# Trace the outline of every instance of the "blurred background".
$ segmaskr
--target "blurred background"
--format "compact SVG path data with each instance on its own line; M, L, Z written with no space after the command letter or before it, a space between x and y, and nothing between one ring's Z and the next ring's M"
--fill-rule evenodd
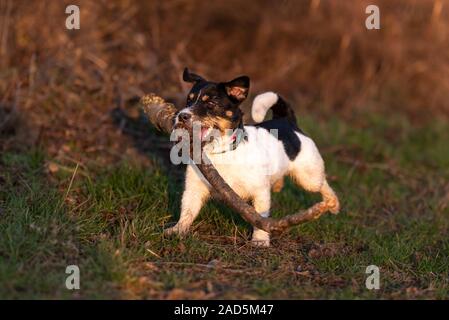
M449 55L448 44L449 22L449 4L446 0L348 1L317 0L245 1L228 0L212 2L175 0L170 1L24 1L0 0L0 119L4 119L14 106L18 116L26 119L29 144L53 137L62 144L61 135L82 140L104 144L110 134L99 134L108 124L108 111L114 107L118 94L124 102L150 91L182 103L187 87L180 79L184 66L213 80L228 80L242 73L251 76L251 96L266 90L276 90L293 102L299 113L316 113L325 116L351 117L361 110L390 113L404 113L414 122L449 115ZM70 4L78 4L81 12L81 30L65 29L65 7ZM365 8L370 4L378 4L381 14L381 30L367 30L365 26ZM0 128L3 132L19 129L11 115Z
M449 119L449 0L318 0L242 1L232 0L112 1L0 0L0 298L70 297L211 298L332 298L447 298L449 294L448 266L449 238ZM326 162L328 179L342 201L342 213L296 228L274 241L272 248L260 252L247 244L252 230L231 210L214 202L207 205L186 241L164 238L162 229L177 218L183 186L183 168L171 166L168 160L170 145L167 137L159 134L139 117L138 98L151 91L182 106L190 86L180 79L185 66L211 80L226 81L244 73L251 78L250 98L243 105L248 122L252 97L267 90L277 91L295 106L301 128L315 140ZM273 195L273 215L282 216L315 203L316 197L297 189L287 178L283 192ZM64 286L66 266L76 263L82 268L82 291L68 291ZM365 290L365 267L374 263L382 269L381 291ZM66 30L66 6L74 4L80 7L80 30ZM374 4L380 8L380 30L366 30L366 6Z

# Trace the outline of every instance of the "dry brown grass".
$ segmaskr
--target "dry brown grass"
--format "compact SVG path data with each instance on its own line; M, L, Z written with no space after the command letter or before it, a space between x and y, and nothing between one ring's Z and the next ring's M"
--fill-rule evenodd
M0 76L0 88L3 99L12 99L15 85L20 82L22 89L22 107L41 112L56 105L64 112L70 113L71 109L95 109L102 113L111 106L116 86L120 88L124 98L141 94L147 90L155 90L168 96L180 97L185 85L179 80L182 67L187 66L214 79L225 79L244 72L253 78L252 94L265 90L277 90L297 101L302 108L320 105L326 109L351 111L366 108L401 111L406 111L411 114L448 113L449 107L446 101L449 91L449 51L448 44L449 20L449 3L443 0L361 1L322 1L318 0L290 1L216 1L212 5L197 1L79 1L81 12L81 31L69 31L65 29L65 7L68 1L21 1L1 0L0 5L0 62L2 69ZM380 6L381 12L381 31L369 31L365 29L365 6L374 3ZM46 102L50 97L56 101L49 106Z

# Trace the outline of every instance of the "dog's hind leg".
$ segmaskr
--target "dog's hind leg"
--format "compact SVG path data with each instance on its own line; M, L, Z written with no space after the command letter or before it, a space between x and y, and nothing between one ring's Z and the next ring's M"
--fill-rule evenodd
M183 235L187 233L194 220L198 215L204 203L208 198L210 193L208 188L193 170L190 166L187 167L185 189L182 198L180 219L177 224L170 228L164 230L164 234L168 235L175 234Z
M340 205L339 200L332 188L328 184L327 180L324 180L322 187L321 186L320 192L323 198L323 202L327 205L328 209L331 213L335 214L339 213L340 209Z
M273 184L272 188L273 192L278 193L281 191L284 186L284 179L282 176L282 178L278 180Z
M331 213L335 214L339 212L340 206L338 198L335 193L329 185L326 179L324 162L314 142L309 138L303 135L298 134L301 140L301 151L292 163L290 174L299 186L310 192L320 192L323 198L323 202Z
M340 205L339 200L335 193L328 183L324 176L324 172L322 175L323 177L322 181L317 177L310 177L304 178L307 173L303 173L297 174L293 174L294 179L298 185L307 191L312 192L319 192L322 196L322 201L326 206L329 211L334 214L338 213L340 209Z

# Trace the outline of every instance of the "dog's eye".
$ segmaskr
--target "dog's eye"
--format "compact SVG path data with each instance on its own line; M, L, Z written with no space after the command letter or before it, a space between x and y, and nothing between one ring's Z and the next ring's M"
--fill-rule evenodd
M193 94L195 93L192 93L188 95L188 99L191 100L193 99L195 95Z
M202 101L204 102L208 100L209 98L209 96L207 95L203 95L201 98Z

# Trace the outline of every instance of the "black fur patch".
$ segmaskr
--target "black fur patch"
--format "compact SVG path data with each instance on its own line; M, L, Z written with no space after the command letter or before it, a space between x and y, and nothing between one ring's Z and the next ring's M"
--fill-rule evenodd
M273 129L278 129L278 138L283 144L286 153L290 160L294 160L300 152L301 148L301 142L296 133L303 133L301 129L298 128L296 124L293 123L285 118L279 118L270 120L254 125L257 128L263 128L269 131Z
M240 103L245 99L249 88L249 78L245 76L240 77L228 82L221 82L219 83L208 81L197 75L184 71L184 79L194 83L193 87L187 96L186 105L194 115L202 121L208 118L212 118L216 121L222 120L230 128L219 128L222 129L236 129L242 119L243 114L239 107ZM240 95L237 97L231 96L226 92L233 89Z

